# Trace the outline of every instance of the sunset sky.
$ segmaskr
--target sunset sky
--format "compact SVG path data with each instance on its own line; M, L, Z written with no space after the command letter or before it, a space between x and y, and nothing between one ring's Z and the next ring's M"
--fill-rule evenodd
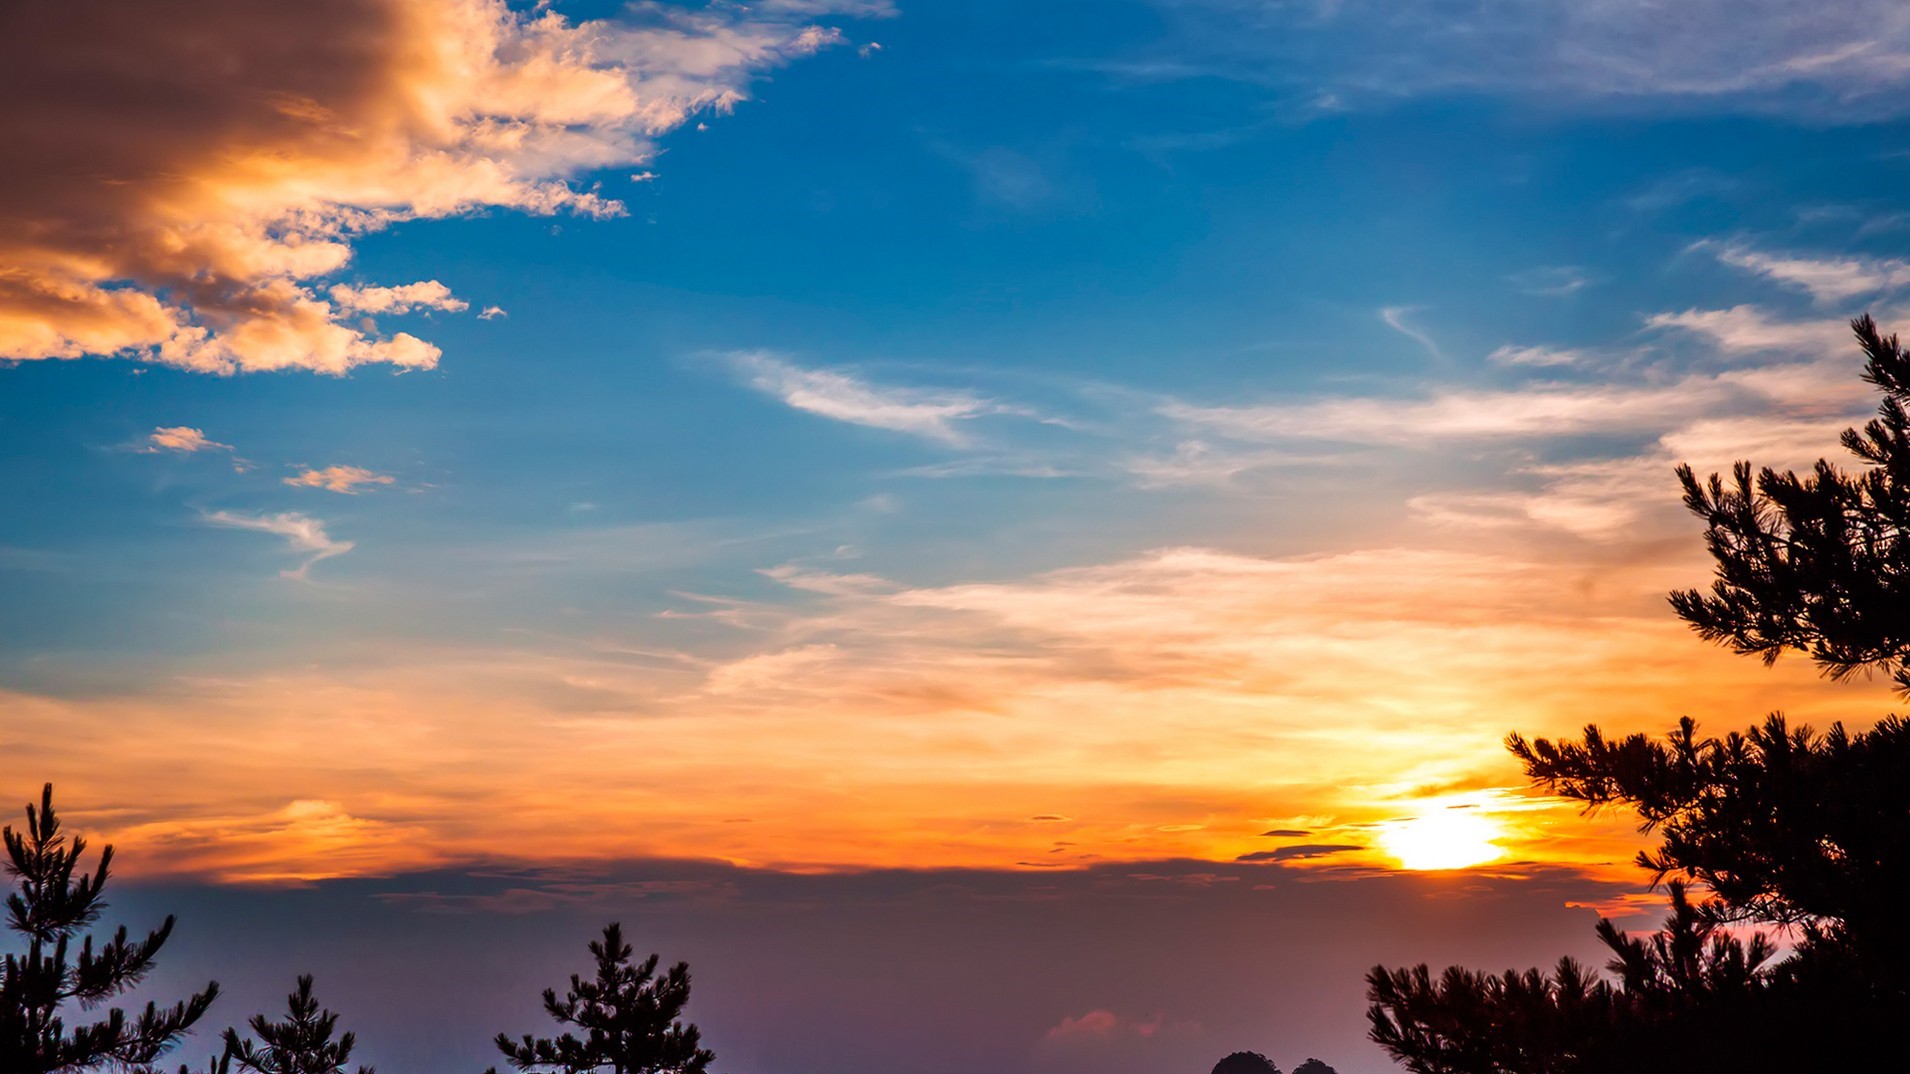
M1583 817L1524 788L1504 735L1663 729L1686 713L1721 731L1780 708L1806 722L1874 720L1894 703L1883 682L1825 683L1801 660L1766 668L1698 641L1663 602L1710 569L1671 467L1807 466L1873 406L1845 322L1860 311L1910 331L1910 9L1893 0L1104 0L1098 4L857 0L523 5L484 0L30 0L0 7L0 793L8 819L50 779L71 825L117 846L128 921L181 914L160 985L221 978L220 1027L273 1003L307 969L385 1074L481 1071L495 1031L539 1031L536 993L574 969L604 920L698 974L691 1010L730 1074L1192 1074L1240 1048L1370 1074L1391 1068L1363 1035L1360 973L1375 961L1529 965L1589 951L1594 908L1655 920L1624 816Z

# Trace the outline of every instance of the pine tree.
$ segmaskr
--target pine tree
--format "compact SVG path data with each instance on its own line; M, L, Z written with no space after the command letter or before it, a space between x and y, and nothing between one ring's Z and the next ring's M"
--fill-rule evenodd
M1496 978L1454 967L1435 980L1428 970L1373 970L1368 977L1372 1037L1416 1074L1527 1074L1730 1070L1737 1074L1850 1067L1899 1047L1898 1029L1910 1022L1910 916L1902 912L1910 881L1910 722L1890 715L1867 730L1793 728L1775 713L1745 733L1703 738L1688 718L1660 742L1639 734L1612 740L1593 725L1576 741L1507 739L1534 784L1593 810L1615 805L1631 809L1660 845L1638 856L1655 884L1672 876L1673 918L1656 938L1635 940L1600 922L1616 984L1566 961L1549 977L1535 970ZM1730 483L1678 468L1687 507L1705 522L1705 541L1718 567L1711 589L1674 592L1670 604L1702 637L1771 662L1786 650L1802 651L1834 678L1883 669L1910 693L1910 355L1867 316L1851 324L1867 359L1864 377L1884 395L1877 419L1840 438L1863 467L1854 475L1822 460L1805 476L1737 463ZM1762 936L1742 944L1719 927L1730 922L1787 926L1797 930L1790 956L1777 963ZM1697 903L1686 898L1686 881L1705 894Z
M103 848L94 872L75 875L87 847L85 839L62 836L48 783L38 808L27 806L25 830L0 830L8 857L6 871L18 887L6 897L7 926L24 940L25 951L0 960L0 1070L8 1074L47 1074L148 1067L206 1013L219 991L216 983L166 1009L150 1002L135 1017L116 1007L69 1026L67 1018L80 1011L91 1012L137 985L148 973L176 923L172 916L142 940L132 940L123 926L101 945L86 934L74 953L73 942L107 907L102 895L110 873L114 848Z
M1690 590L1671 594L1673 608L1705 638L1772 662L1786 649L1805 652L1828 673L1839 678L1872 668L1890 672L1904 692L1910 692L1910 409L1910 361L1895 334L1885 338L1867 314L1851 323L1866 360L1864 378L1883 394L1877 417L1860 429L1845 429L1840 442L1865 468L1852 475L1821 459L1806 476L1762 467L1754 481L1750 463L1737 463L1729 485L1716 473L1701 483L1688 465L1677 468L1688 508L1706 522L1705 541L1718 566L1710 592Z
M261 1014L250 1019L249 1028L260 1043L241 1038L236 1028L225 1032L225 1053L218 1070L223 1074L225 1059L236 1063L239 1070L265 1074L352 1074L347 1066L356 1041L353 1033L336 1034L337 1013L321 1008L313 993L313 976L298 976L296 991L288 995L288 1017L276 1022ZM372 1067L358 1066L355 1074L374 1074Z
M1495 975L1452 966L1435 978L1427 966L1392 970L1377 966L1368 976L1370 1037L1415 1074L1582 1074L1607 1071L1650 1072L1682 1070L1699 1058L1712 1065L1701 1069L1755 1070L1756 1052L1732 1055L1697 1029L1699 1025L1754 1024L1742 1016L1761 1000L1766 983L1763 967L1774 951L1761 935L1742 942L1689 900L1685 884L1668 884L1672 910L1661 931L1647 938L1631 937L1602 919L1597 935L1613 956L1606 966L1617 981L1603 979L1568 956L1548 975L1536 969ZM1687 1047L1695 1041L1705 1050L1700 1056Z
M544 1008L555 1021L582 1030L582 1038L568 1031L555 1038L535 1038L527 1034L516 1042L504 1033L495 1038L495 1044L517 1070L571 1074L702 1074L713 1060L713 1053L700 1047L698 1027L680 1020L689 997L690 977L687 963L679 962L660 977L656 975L658 957L654 954L638 965L630 965L634 949L624 941L619 923L606 926L602 940L588 944L597 968L593 981L572 975L568 994L560 1001L553 988L543 992Z

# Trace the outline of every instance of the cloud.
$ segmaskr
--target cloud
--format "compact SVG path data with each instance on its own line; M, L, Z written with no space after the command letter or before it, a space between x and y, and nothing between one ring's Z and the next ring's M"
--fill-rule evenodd
M1487 356L1489 362L1500 365L1544 368L1579 364L1583 356L1572 350L1538 346L1517 346L1508 344L1500 347Z
M747 377L749 385L797 409L846 423L900 432L952 445L965 445L969 438L955 423L1008 411L990 400L964 392L877 386L855 376L834 370L802 368L765 351L731 353L728 360Z
M308 469L295 476L283 479L286 485L301 487L321 488L344 494L355 494L359 487L369 485L391 485L394 481L393 477L356 466L333 465L320 469Z
M1446 358L1435 341L1423 330L1410 323L1407 319L1408 315L1420 310L1424 307L1386 307L1380 311L1380 318L1391 328L1422 346L1434 359L1443 362Z
M201 516L209 524L272 534L284 538L291 550L308 556L297 568L281 572L283 577L305 580L311 567L319 561L345 554L355 547L354 542L333 540L328 534L322 521L297 512L255 515L236 512L218 511Z
M1582 269L1575 266L1548 266L1513 274L1509 280L1522 292L1529 295L1549 297L1563 297L1571 295L1591 285L1594 280Z
M1047 1031L1046 1037L1051 1040L1063 1040L1089 1037L1108 1038L1125 1025L1113 1012L1096 1009L1077 1016L1066 1016L1057 1024Z
M1647 327L1678 329L1708 338L1718 347L1729 352L1788 351L1825 355L1844 355L1851 348L1849 324L1842 319L1795 321L1778 320L1756 306L1740 305L1727 309L1700 310L1696 309L1656 314L1647 319Z
M970 172L978 198L984 202L1022 212L1031 212L1051 205L1063 197L1063 192L1052 177L1049 168L1029 155L995 145L977 152L959 155L955 158Z
M1806 661L1764 670L1694 640L1662 607L1665 590L1701 582L1708 567L1668 471L1671 462L1830 449L1835 422L1870 403L1844 343L1836 370L1824 360L1739 355L1692 331L1664 331L1679 358L1594 371L1614 384L1545 379L1510 389L1434 385L1354 413L1345 398L1274 400L1277 413L1200 414L1199 442L1280 458L1294 430L1361 438L1383 450L1485 438L1496 453L1469 452L1461 475L1388 451L1340 452L1352 476L1322 475L1323 500L1386 470L1367 494L1391 513L1390 491L1418 496L1393 534L1381 523L1267 538L1261 509L1236 529L1176 518L1215 546L1112 552L1061 570L1008 569L982 576L875 555L850 563L814 555L742 552L754 573L733 592L673 595L657 614L572 619L580 630L394 634L350 643L377 654L313 665L305 647L268 672L214 686L154 685L161 697L38 707L32 742L112 742L133 726L166 729L168 771L219 815L251 815L295 798L334 801L351 814L426 828L431 846L459 859L505 842L550 859L600 854L602 830L632 831L637 850L816 867L907 861L1060 866L1174 855L1223 862L1275 848L1260 832L1305 829L1313 846L1356 847L1428 786L1500 788L1477 803L1508 824L1518 853L1626 871L1633 835L1532 822L1571 817L1518 796L1519 776L1498 743L1505 729L1552 734L1633 712L1631 728L1659 729L1651 713L1690 711L1712 727L1780 706L1811 720L1884 698L1884 686L1820 684ZM388 623L443 578L559 594L626 589L639 570L662 583L719 544L708 530L565 527L564 541L528 540L482 564L433 547L421 581L405 570L359 619ZM559 782L584 757L613 757L614 790L578 803L566 834L510 810ZM1285 851L1292 870L1373 869L1377 850ZM321 527L303 539L286 517L247 516L246 528L277 533L309 556L334 543ZM1636 437L1617 460L1572 440L1586 434ZM1108 404L1142 420L1155 399L1131 393ZM462 588L448 602L461 627L477 620ZM91 740L73 730L75 712L98 713ZM443 760L425 771L410 763L422 748ZM864 395L894 391L851 376Z
M490 320L507 317L508 313L501 307L493 305L485 307L478 315L478 319L483 320Z
M321 0L291 5L222 0L191 4L98 0L91 3L7 5L0 18L0 143L9 147L0 193L0 359L125 356L203 372L303 369L339 374L368 363L423 369L437 364L440 348L405 332L385 334L357 318L420 308L462 310L443 284L432 280L392 287L322 283L350 263L358 237L409 220L460 216L491 208L609 218L625 211L615 196L571 181L595 170L643 164L655 154L655 139L700 113L726 110L742 99L754 74L837 42L836 33L800 23L801 12L635 5L616 19L573 21L543 5L516 11L501 0Z
M422 842L426 828L355 816L336 802L302 798L260 815L197 816L185 815L128 826L120 837L129 843L167 847L166 861L148 863L153 872L206 876L223 883L262 884L308 883L329 878L371 875L390 870L393 863L416 854L417 862L429 864L440 856Z
M259 816L297 799L328 800L353 816L423 831L414 841L442 859L565 861L648 854L799 867L1044 863L1066 868L1177 857L1223 863L1267 848L1266 830L1309 830L1308 843L1353 846L1435 787L1518 788L1523 782L1498 741L1506 729L1556 735L1597 721L1616 731L1662 728L1659 713L1686 712L1715 728L1779 707L1813 723L1888 701L1887 683L1825 684L1805 660L1765 669L1698 641L1662 609L1662 592L1704 577L1689 530L1678 557L1587 556L1554 540L1507 546L1469 537L1460 552L1398 547L1280 556L1180 547L995 579L826 581L809 569L777 598L675 597L744 613L725 619L624 616L563 637L488 631L479 639L372 633L338 648L304 646L252 674L219 656L177 665L131 692L63 698L0 691L22 769L71 784L76 799L135 801L158 816ZM1469 798L1507 826L1515 853L1636 878L1628 864L1638 838L1623 817L1580 823L1571 808L1505 790ZM288 875L316 867L363 872L405 867L402 844L339 865L313 859L295 840L226 852L206 829L191 869ZM536 804L588 758L605 768L599 791L567 803L561 832ZM392 579L387 602L352 606L369 630L417 602L411 579ZM1386 866L1370 849L1283 862L1313 872ZM292 519L246 516L237 524L312 547L327 541ZM82 763L131 735L149 745L135 770ZM696 543L621 530L617 548ZM474 564L451 555L447 577L471 578ZM717 633L718 651L685 640Z
M1138 454L1122 459L1122 466L1139 488L1159 488L1193 485L1227 486L1248 473L1276 467L1333 465L1336 460L1330 455L1256 447L1245 448L1198 439L1179 441L1170 454Z
M420 309L459 312L468 309L468 303L456 298L443 283L432 280L393 287L334 285L329 292L332 301L341 312L368 314L401 314Z
M1807 292L1818 303L1835 303L1862 296L1899 290L1910 284L1910 262L1894 259L1840 258L1814 258L1768 254L1742 245L1707 242L1697 244L1696 249L1711 249L1722 263L1762 276L1782 285Z
M1241 863L1280 862L1324 857L1367 849L1361 844L1302 844L1282 847L1271 850L1249 852L1234 859Z
M1780 469L1805 470L1834 446L1839 433L1857 414L1808 408L1797 414L1754 414L1701 418L1676 426L1639 453L1516 467L1509 477L1537 479L1537 490L1503 489L1469 492L1440 491L1415 494L1406 504L1417 517L1437 525L1507 530L1530 526L1622 546L1675 535L1686 518L1676 490L1668 478L1676 464L1688 463L1701 474L1727 471L1735 460L1748 459Z
M233 451L233 446L208 439L202 431L192 427L156 427L148 438L147 446L141 450L149 454L164 451L183 453L192 453L208 450Z
M1728 358L1776 352L1791 359L1672 374L1661 365L1608 373L1599 381L1538 380L1511 388L1440 387L1408 397L1344 396L1289 402L1203 405L1173 399L1158 405L1156 412L1200 436L1262 445L1311 440L1407 447L1449 441L1549 440L1588 435L1660 435L1688 423L1694 415L1803 414L1846 416L1863 409L1870 392L1851 372L1849 325L1841 319L1786 321L1750 305L1724 310L1691 310L1653 315L1646 327L1677 330L1700 338ZM1543 368L1584 365L1577 352L1507 347L1490 356L1495 363Z
M820 668L826 668L839 654L834 645L819 644L803 646L786 651L764 653L723 664L712 670L706 682L706 689L717 695L778 688L781 683L804 677Z
M1067 1045L1125 1041L1127 1046L1168 1034L1197 1034L1202 1027L1196 1022L1170 1021L1159 1015L1144 1018L1122 1017L1109 1010L1096 1008L1078 1016L1065 1016L1043 1035L1044 1042L1049 1045ZM1200 879L1177 877L1172 879Z
M1784 0L1434 0L1405 4L1376 0L1159 0L1181 29L1176 59L1202 73L1287 85L1356 105L1409 96L1459 92L1509 94L1560 103L1619 100L1659 100L1836 118L1902 114L1910 81L1910 13L1894 0L1857 0L1807 7Z
M1805 398L1858 396L1841 384L1823 385L1791 384L1746 372L1697 374L1659 385L1540 384L1512 390L1448 389L1420 398L1343 397L1304 403L1227 406L1199 406L1176 402L1163 405L1161 414L1189 426L1244 441L1273 442L1298 439L1404 446L1440 441L1551 438L1577 435L1654 433L1676 425L1691 414L1706 411L1734 411L1771 403L1779 392L1797 389Z

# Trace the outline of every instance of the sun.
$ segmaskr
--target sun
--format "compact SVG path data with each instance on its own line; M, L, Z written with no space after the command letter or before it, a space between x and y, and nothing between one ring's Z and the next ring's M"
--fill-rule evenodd
M1505 834L1502 828L1490 819L1475 812L1446 809L1388 825L1379 833L1378 840L1383 850L1397 859L1404 868L1411 870L1461 869L1497 859L1506 852L1495 841Z

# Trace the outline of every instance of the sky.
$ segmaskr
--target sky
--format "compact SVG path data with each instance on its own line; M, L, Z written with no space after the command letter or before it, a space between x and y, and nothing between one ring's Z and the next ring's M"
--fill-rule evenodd
M1524 966L1587 953L1599 910L1647 928L1657 914L1624 816L1587 817L1524 786L1503 736L1664 730L1683 714L1721 731L1781 709L1802 722L1869 722L1894 704L1885 682L1824 682L1801 660L1765 667L1698 641L1663 600L1709 578L1698 524L1681 509L1673 466L1809 465L1873 405L1845 322L1869 310L1890 330L1910 307L1910 11L1891 1L1189 0L509 4L496 0L79 0L0 13L0 660L0 801L25 802L52 780L70 825L119 848L120 914L182 918L156 989L219 977L221 1027L272 1005L305 970L386 1074L481 1071L496 1031L539 1031L537 992L582 966L584 942L608 919L697 976L690 1012L732 1074L1195 1074L1241 1048L1373 1074L1391 1068L1364 1036L1360 975L1375 962Z

